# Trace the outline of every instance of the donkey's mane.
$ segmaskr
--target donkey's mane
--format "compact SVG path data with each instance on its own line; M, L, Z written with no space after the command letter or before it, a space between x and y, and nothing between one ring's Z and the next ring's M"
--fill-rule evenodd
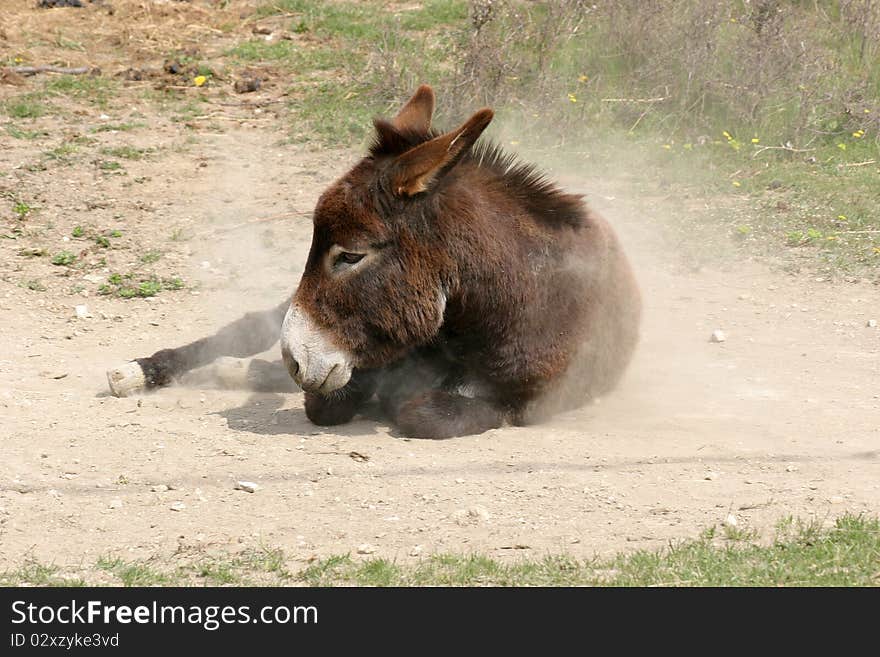
M586 209L581 196L564 192L534 165L521 161L518 156L504 151L500 146L484 137L477 142L462 158L461 163L470 163L481 170L489 172L503 184L504 192L513 196L534 216L552 226L582 227L586 219ZM371 157L393 156L398 155L443 133L432 131L427 134L398 131L385 121L377 121L377 134L369 150Z
M548 178L545 173L532 164L524 162L516 155L506 152L494 142L485 139L479 141L465 157L465 161L470 161L480 168L492 172L504 183L505 191L515 196L535 216L552 225L566 225L578 228L584 224L586 212L580 196L566 193Z

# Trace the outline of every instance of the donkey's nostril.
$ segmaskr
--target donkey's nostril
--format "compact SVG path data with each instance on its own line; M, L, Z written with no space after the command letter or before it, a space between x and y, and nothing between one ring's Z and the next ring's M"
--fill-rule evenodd
M291 377L296 377L300 369L299 363L290 355L288 351L284 350L282 353L282 359Z

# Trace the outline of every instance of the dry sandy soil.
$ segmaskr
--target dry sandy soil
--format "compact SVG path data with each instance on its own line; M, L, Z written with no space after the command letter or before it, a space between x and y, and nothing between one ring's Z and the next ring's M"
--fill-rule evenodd
M0 569L18 567L27 557L88 571L101 555L172 562L183 555L232 553L261 546L282 548L295 568L319 556L362 551L402 561L437 552L481 552L502 560L560 552L580 557L663 545L673 539L689 538L733 514L741 525L768 535L782 516L833 518L847 511L877 513L880 504L880 329L866 326L880 315L880 288L866 283L838 283L779 273L760 263L729 262L697 269L685 265L642 219L683 211L677 199L628 198L620 181L566 176L566 186L583 190L622 232L643 285L646 313L639 352L622 386L605 400L541 426L499 429L475 436L440 442L401 439L379 417L364 417L333 431L313 426L304 418L301 395L178 386L133 399L109 397L104 371L128 360L201 337L244 312L270 306L295 287L310 241L309 211L321 191L357 154L283 145L284 130L270 108L255 114L255 106L212 106L213 120L191 127L170 120L146 100L133 96L107 109L82 106L65 118L45 117L28 124L49 134L36 142L0 136L0 189L28 199L35 206L24 237L0 240ZM127 161L123 172L103 172L83 153L69 165L27 166L73 133L94 138L84 151L121 143L152 151L143 159ZM182 277L187 288L129 300L96 294L111 273L131 270ZM76 251L78 263L68 268L20 255L23 247ZM108 250L69 235L78 224L90 230L122 230ZM138 121L144 127L125 133L91 132L97 125ZM258 483L255 494L234 489L239 479ZM144 266L138 257L153 249L163 256ZM708 341L715 328L726 332L725 343ZM5 231L15 222L4 199ZM87 304L90 317L76 318L77 304ZM45 291L27 289L30 279L42 282ZM5 97L22 89L0 86Z

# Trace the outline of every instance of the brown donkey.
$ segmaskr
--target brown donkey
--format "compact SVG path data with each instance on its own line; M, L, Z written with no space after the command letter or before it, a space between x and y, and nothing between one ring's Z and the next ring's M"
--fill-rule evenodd
M270 312L247 315L215 335L177 349L164 350L109 373L113 392L124 395L130 388L162 386L186 371L223 355L248 356L271 347L280 334L283 363L305 392L305 414L318 425L348 422L375 393L391 422L407 437L444 438L482 432L509 422L521 425L576 406L611 389L622 375L636 345L640 313L639 291L621 246L608 223L586 207L580 196L564 193L533 169L478 138L493 118L492 110L482 109L455 130L441 134L431 130L435 94L423 85L391 121L375 120L376 138L367 156L322 194L315 209L312 245L301 281L293 297Z

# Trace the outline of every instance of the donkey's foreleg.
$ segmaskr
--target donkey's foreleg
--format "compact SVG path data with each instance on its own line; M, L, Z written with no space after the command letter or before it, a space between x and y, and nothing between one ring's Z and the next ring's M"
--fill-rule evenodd
M160 350L149 357L136 359L119 368L107 371L109 387L115 396L123 397L138 391L167 385L185 372L209 363L222 356L233 356L241 358L259 353L271 347L279 338L281 325L290 303L286 300L275 308L268 311L249 313L226 326L216 334L177 348Z
M445 439L459 436L483 433L488 430L502 426L507 414L505 410L487 400L467 397L440 389L435 389L419 394L396 406L390 419L405 436L413 438Z
M326 426L342 424L351 420L354 416L373 395L376 388L377 372L355 369L349 382L342 388L326 396L306 391L304 397L305 412L310 421L317 425Z

